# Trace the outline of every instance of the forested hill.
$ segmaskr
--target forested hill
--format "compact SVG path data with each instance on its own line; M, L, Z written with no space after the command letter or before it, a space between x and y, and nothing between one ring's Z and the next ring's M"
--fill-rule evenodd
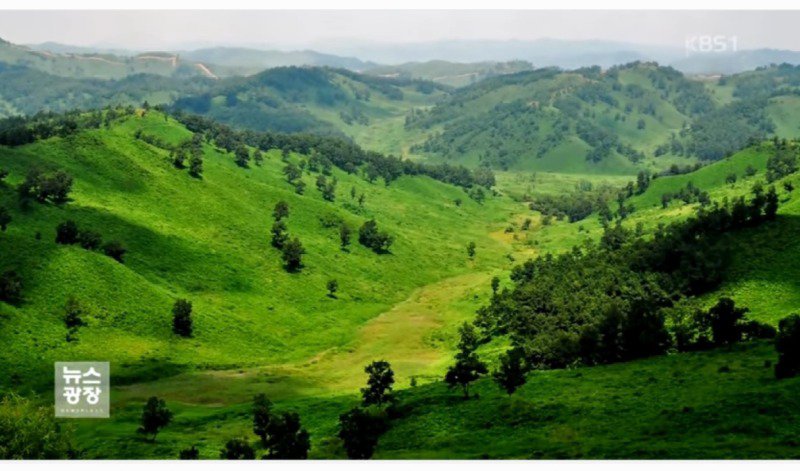
M746 76L707 82L691 80L672 68L637 62L603 71L597 67L567 71L544 69L492 78L458 90L431 110L414 112L405 127L429 132L432 136L414 149L420 153L475 164L481 163L500 168L619 173L648 161L656 167L665 167L676 159L717 160L774 131L776 127L767 110L767 101L775 73L772 68L755 71ZM784 77L797 75L797 67L783 66L777 69ZM744 92L746 84L753 84L761 93ZM736 84L737 92L732 94L727 79Z
M368 76L341 69L298 67L281 67L267 70L252 77L236 78L221 81L208 92L179 99L174 104L177 109L199 114L204 114L228 124L256 130L268 130L290 132L305 131L323 133L337 133L343 125L356 125L368 127L372 122L403 111L410 106L424 106L432 104L444 94L448 87L421 80L399 79Z

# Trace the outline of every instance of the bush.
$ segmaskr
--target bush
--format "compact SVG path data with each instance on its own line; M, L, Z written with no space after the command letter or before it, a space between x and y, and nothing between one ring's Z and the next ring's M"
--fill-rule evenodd
M78 451L74 448L70 434L55 420L52 407L38 407L29 400L17 396L12 393L0 399L0 460L39 459L53 460L58 459L73 459L78 457Z
M355 408L344 414L340 415L339 421L340 423L338 435L343 441L343 445L347 455L351 459L368 459L372 456L377 445L379 436L383 434L388 428L388 422L384 414L359 408Z
M0 277L0 300L11 304L15 304L21 301L21 295L23 286L22 281L18 274L13 271L5 271Z
M775 340L775 348L779 355L778 361L775 367L775 374L778 379L793 377L800 373L800 315L794 314L781 320L779 324L778 334Z
M393 237L387 233L379 230L376 222L374 219L365 222L359 230L359 243L376 253L380 254L388 252L390 247L393 242Z
M80 232L76 223L72 220L67 220L56 227L56 237L55 242L59 244L69 245L77 243Z
M305 249L303 248L302 244L298 238L294 238L285 244L282 251L282 257L287 271L292 272L296 272L302 268L302 257L305 253Z
M103 246L103 250L106 255L112 258L120 263L124 263L124 256L127 252L127 249L123 246L121 242L114 240L116 241L109 241Z
M177 299L174 304L172 309L173 317L173 331L174 333L183 337L191 337L193 332L192 309L192 304L190 301L183 299Z
M99 233L89 230L81 230L79 233L77 242L86 250L95 250L99 248L102 244L102 237Z
M235 460L250 460L255 459L255 451L245 438L235 438L228 441L225 446L220 452L220 459Z

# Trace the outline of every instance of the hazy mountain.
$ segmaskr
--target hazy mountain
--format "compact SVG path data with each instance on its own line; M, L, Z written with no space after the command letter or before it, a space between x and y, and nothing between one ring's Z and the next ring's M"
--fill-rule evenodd
M597 65L605 67L637 60L655 60L661 62L667 62L680 58L682 51L680 49L632 44L608 41L581 41L550 39L541 39L530 41L512 40L508 41L490 40L458 40L400 44L373 44L340 42L327 45L320 45L317 49L336 54L357 56L362 59L387 64L439 60L458 62L510 61L515 60L529 61L536 67L551 66L570 68Z
M768 49L759 49L757 50L746 50L730 53L696 54L672 63L675 68L689 74L734 74L773 64L788 63L794 65L800 64L800 52L796 51Z
M375 65L353 57L344 57L316 52L311 50L295 51L262 50L258 49L231 47L217 47L180 52L181 57L187 60L213 64L227 68L240 74L250 75L269 68L288 66L326 66L360 71Z

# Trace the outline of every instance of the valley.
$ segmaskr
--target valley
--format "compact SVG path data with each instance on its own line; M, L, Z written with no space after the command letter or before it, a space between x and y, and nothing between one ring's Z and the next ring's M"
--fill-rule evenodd
M309 436L308 459L354 458L342 436L344 414L359 410L383 425L369 456L379 459L643 459L798 458L798 378L777 375L776 335L793 335L781 320L799 312L800 122L797 105L800 67L782 64L703 81L651 62L566 70L517 62L461 64L413 63L353 72L368 62L306 53L323 66L272 66L297 57L236 50L252 64L245 71L231 51L208 49L185 55L198 63L181 72L138 70L91 80L66 65L70 52L51 63L0 63L0 255L0 390L44 411L53 402L53 361L108 361L112 364L111 419L56 421L84 459L175 459L187 449L214 460L232 439L243 439L260 455L271 451L253 432L254 397L264 393L275 413L296 412ZM391 401L367 404L362 398L371 363L387 360L392 370ZM137 433L144 406L152 396L164 401L174 417L150 439ZM516 366L520 369L510 392L501 375ZM167 66L181 68L182 60L152 54Z

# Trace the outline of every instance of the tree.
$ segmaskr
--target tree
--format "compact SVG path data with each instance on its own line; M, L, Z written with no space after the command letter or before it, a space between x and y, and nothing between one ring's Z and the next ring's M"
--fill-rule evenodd
M253 159L256 165L258 166L262 166L264 159L263 154L260 149L257 148L254 152L253 155Z
M124 263L124 256L127 252L127 250L121 242L114 240L106 243L103 247L103 252L108 256L120 263Z
M64 321L67 328L71 330L86 325L82 318L83 311L82 307L76 298L71 295L67 300L64 309Z
M369 248L377 253L386 253L393 242L392 236L385 232L383 232L378 229L376 221L373 219L364 223L359 230L359 243Z
M272 235L271 242L272 246L279 249L283 249L287 242L289 238L286 225L282 220L277 220L273 225L271 231Z
M326 283L326 287L328 291L328 296L332 298L336 298L336 293L338 290L338 281L334 279L331 279Z
M0 277L0 300L11 304L15 304L21 301L21 296L23 284L21 279L17 273L13 271L5 271Z
M770 186L767 193L765 198L764 211L764 216L766 220L775 220L779 202L778 196L776 190L774 186Z
M459 351L455 357L456 363L449 368L445 376L445 380L451 388L461 386L465 398L469 398L469 384L473 382L488 371L486 366L474 353L478 346L478 341L477 334L474 328L471 324L465 322L459 329L460 334Z
M179 453L179 460L199 460L199 451L194 444L190 448L181 450Z
M178 335L184 337L191 337L193 332L192 308L192 304L190 301L183 299L177 299L174 304L172 309L173 317L173 332Z
M69 245L78 243L79 231L77 224L72 220L67 220L56 227L56 237L55 242L59 244Z
M746 308L736 308L733 300L727 297L719 298L717 305L710 308L706 316L706 323L711 330L713 341L716 345L724 345L740 341L743 333L743 326L742 322L746 313L750 310Z
M800 315L793 314L779 321L779 328L777 336L775 340L775 348L779 355L779 358L775 368L775 372L776 378L781 379L797 376L800 372Z
M277 202L274 208L273 213L273 217L275 221L279 221L284 218L289 216L289 206L287 202L282 200Z
M337 182L335 178L326 184L322 190L322 195L324 200L331 202L335 201L335 193Z
M364 193L361 193L358 198L358 203L360 207L363 207L365 202L365 200L366 198Z
M0 206L0 231L5 232L9 223L12 221L9 211L4 207Z
M303 195L305 190L306 184L303 180L299 180L294 184L295 190L295 192L300 195Z
M182 169L185 168L186 154L185 150L183 148L179 148L172 151L171 155L172 159L173 166L178 169Z
M25 201L32 198L41 203L50 201L56 204L61 204L67 202L69 193L73 183L72 177L62 170L58 170L52 174L46 174L38 169L31 169L26 176L26 179L18 186L17 190L21 200Z
M347 224L343 223L339 227L340 245L342 250L346 250L349 245L350 245L351 241L352 230Z
M143 409L141 420L141 425L137 431L139 433L145 435L145 439L152 434L150 441L155 442L156 437L160 430L168 425L172 421L173 415L171 411L166 406L164 400L154 396L149 398Z
M235 151L235 161L237 165L243 168L247 168L250 159L250 155L247 147L242 144L237 147Z
M499 277L496 276L492 278L491 283L491 287L493 295L496 295L498 291L500 285L500 281Z
M525 371L523 364L523 356L521 350L517 349L513 349L499 357L501 362L499 369L491 375L500 388L504 390L510 395L513 393L526 382Z
M189 160L189 173L192 177L197 178L202 178L203 168L203 160L201 152L193 152Z
M316 187L318 191L323 192L328 183L325 175L321 174L317 176L316 183Z
M297 180L301 178L302 174L301 170L293 163L289 163L283 168L283 172L286 178L289 183L293 183Z
M0 400L0 460L21 460L44 459L48 460L65 459L73 459L78 457L78 451L74 448L70 431L54 417L53 407L40 407L30 400L16 395L12 392L4 395Z
M375 405L380 407L392 400L391 390L394 383L394 374L389 363L383 360L379 361L374 361L363 370L369 375L367 383L367 387L361 389L363 406L368 406Z
M235 460L250 460L255 459L255 452L245 438L235 438L228 441L220 452L220 459Z
M254 397L253 404L253 433L260 437L262 444L266 446L269 430L269 426L272 420L272 404L263 393Z
M474 259L476 252L476 245L474 241L470 241L467 245L466 250L467 250L467 254L470 259Z
M377 445L379 436L385 432L388 428L386 420L384 416L373 413L360 408L355 408L344 414L340 415L339 422L340 422L338 436L343 441L343 445L347 455L351 459L367 459L371 458Z
M291 272L295 272L302 268L302 256L306 253L299 239L295 237L295 238L287 242L283 247L282 256L287 271Z
M272 459L306 459L310 448L310 441L308 432L302 428L299 415L295 413L283 413L282 415L273 417L268 427L268 435L266 447L269 451L265 458Z

